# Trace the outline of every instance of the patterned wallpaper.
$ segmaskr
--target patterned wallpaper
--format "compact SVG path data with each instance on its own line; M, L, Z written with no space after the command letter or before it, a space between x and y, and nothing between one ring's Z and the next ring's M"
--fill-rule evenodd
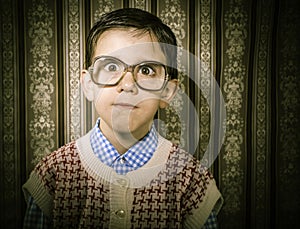
M157 116L165 123L160 127L166 137L187 149L193 144L197 144L195 154L200 160L209 146L213 150L218 149L219 145L209 145L210 136L220 137L211 121L216 118L217 125L226 126L226 134L218 158L210 168L216 178L225 201L219 216L220 228L295 228L300 225L297 215L300 206L299 189L300 162L299 113L300 108L299 95L299 19L299 3L295 0L286 1L280 0L273 1L235 0L224 1L210 0L189 1L177 0L102 0L88 1L80 0L58 1L45 0L11 1L1 0L0 62L1 68L0 82L1 100L0 125L1 149L0 162L0 181L1 223L9 228L20 228L25 207L21 187L32 168L41 157L65 143L76 139L92 127L96 118L92 105L83 98L79 82L79 73L84 64L84 45L88 30L102 13L124 7L134 7L144 9L157 15L170 26L176 35L179 46L198 57L203 65L201 77L195 77L194 82L187 77L195 66L185 64L182 60L186 59L192 64L190 56L185 57L186 53L179 52L179 79L181 90L169 108ZM211 108L206 100L207 96L212 96L216 89L208 80L211 73L219 85L225 102L226 122L222 123L219 115L220 109L215 102ZM193 108L198 113L199 128L195 128L196 122L191 118L183 121L175 112L190 112ZM192 103L185 104L185 94Z
M0 78L0 107L1 111L0 116L0 169L1 174L0 175L0 200L2 208L1 213L1 224L8 222L8 220L12 222L12 228L17 227L14 224L13 220L20 220L20 216L22 213L20 207L22 200L19 194L21 184L20 180L16 175L20 173L21 160L19 140L18 138L19 124L19 117L18 113L19 109L18 77L19 71L17 67L18 59L18 51L15 47L18 41L15 36L15 28L17 24L16 18L17 12L17 6L11 1L1 1L1 25L0 38L1 44L0 49L1 53L0 62L0 67L1 71Z
M50 5L45 2L32 1L31 4L26 5L26 16L28 23L25 24L25 31L28 31L25 36L26 56L25 76L26 80L26 92L25 96L28 102L26 108L26 134L28 143L26 152L30 152L30 156L32 156L32 163L35 164L46 154L54 150L57 145L57 134L55 130L58 130L57 121L58 120L57 113L56 95L57 93L57 67L55 63L57 45L55 42L57 35L55 31L55 12L52 11L53 5Z
M223 24L222 31L222 42L223 49L221 53L222 57L222 65L220 81L223 92L227 110L227 120L226 122L227 128L223 151L220 155L220 182L226 203L223 209L223 214L222 223L230 224L235 228L243 226L246 212L242 210L246 208L245 193L246 170L245 172L247 158L246 149L246 108L248 99L247 92L247 54L249 51L249 12L246 10L249 9L250 1L224 1L223 19L221 18ZM227 217L234 214L239 220Z
M281 217L286 220L281 220L277 219L277 224L281 227L291 227L300 226L300 220L295 213L295 208L299 213L300 200L299 196L300 190L300 181L299 177L300 173L300 134L299 129L300 125L300 105L299 101L300 95L299 89L300 83L300 70L299 66L300 50L299 39L300 11L299 2L295 1L283 2L280 2L278 26L278 35L276 67L276 89L277 93L273 93L276 97L277 108L276 115L277 115L276 122L277 131L276 140L276 154L276 181L278 185L278 192L277 196L278 200L277 206L280 210Z

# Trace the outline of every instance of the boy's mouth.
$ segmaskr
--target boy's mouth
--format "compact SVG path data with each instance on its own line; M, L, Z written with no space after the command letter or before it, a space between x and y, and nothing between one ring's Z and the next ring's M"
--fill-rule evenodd
M138 107L134 105L129 103L114 103L113 106L117 108L126 109L134 109Z

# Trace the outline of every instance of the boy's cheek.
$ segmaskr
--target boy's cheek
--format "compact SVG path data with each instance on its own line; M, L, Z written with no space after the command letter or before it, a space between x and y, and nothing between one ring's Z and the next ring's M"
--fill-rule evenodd
M105 96L105 88L104 88L100 86L96 87L98 88L95 88L93 92L94 96L94 103L95 105L99 103L104 100L104 101L108 99L109 97L110 96Z

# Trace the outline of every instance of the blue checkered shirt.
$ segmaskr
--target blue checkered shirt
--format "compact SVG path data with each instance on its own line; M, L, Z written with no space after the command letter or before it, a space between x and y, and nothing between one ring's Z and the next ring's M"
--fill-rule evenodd
M119 174L125 174L130 171L132 171L139 168L149 161L156 149L158 141L158 137L155 128L153 126L146 136L130 148L127 152L122 155L119 154L113 146L102 133L99 127L100 119L98 119L96 124L92 131L90 138L90 142L93 150L96 156L105 164L113 168ZM23 229L48 229L52 228L51 220L46 217L42 211L35 203L33 198L29 197L27 209L24 221L24 225ZM218 228L216 215L214 211L212 211L202 229L216 229Z
M100 123L100 119L98 119L96 124L92 131L90 138L91 146L95 154L101 161L103 163L111 167L119 174L123 175L130 171L132 171L141 167L150 160L157 147L158 139L154 125L150 130L147 135L130 148L126 153L120 155L111 143L107 139L102 133L99 127Z

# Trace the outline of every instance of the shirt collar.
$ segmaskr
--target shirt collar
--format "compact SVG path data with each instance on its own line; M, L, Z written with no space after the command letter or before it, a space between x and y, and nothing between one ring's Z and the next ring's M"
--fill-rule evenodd
M98 119L92 131L90 138L91 146L95 155L99 158L101 162L111 167L114 167L114 163L121 160L117 159L123 158L126 162L125 166L129 166L132 168L129 170L134 170L140 168L150 160L157 147L158 137L155 128L153 124L149 132L143 138L130 148L121 156L114 147L103 134L99 128L100 124L100 119Z

